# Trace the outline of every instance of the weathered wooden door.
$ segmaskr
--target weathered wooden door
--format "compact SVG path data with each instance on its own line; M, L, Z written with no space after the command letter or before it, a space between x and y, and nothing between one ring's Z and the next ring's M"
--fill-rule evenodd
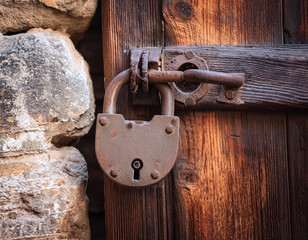
M293 89L284 89L282 82L281 90L287 97L278 98L273 106L266 106L271 90L256 81L254 87L259 88L255 97L259 97L260 89L264 91L263 100L250 105L244 110L231 110L201 109L193 111L186 109L176 112L181 121L181 142L179 158L173 172L159 185L143 189L132 189L119 186L106 177L105 182L106 239L308 239L308 204L307 187L308 135L307 92L300 92L307 86L307 82L302 82L302 87ZM258 46L297 43L308 43L308 4L306 0L255 0L251 1L237 0L199 0L191 1L169 0L105 0L102 4L103 38L105 85L107 85L116 74L129 67L129 48L154 46L237 45L253 45ZM151 115L150 109L131 107L131 96L124 90L119 103L119 111L130 119L149 119ZM294 63L280 62L282 69L296 68L301 72L308 68L303 63L300 67ZM264 58L254 67L260 71L260 80L263 72L270 70L262 68L271 60ZM298 95L301 102L298 106L294 100ZM242 64L251 68L249 61Z

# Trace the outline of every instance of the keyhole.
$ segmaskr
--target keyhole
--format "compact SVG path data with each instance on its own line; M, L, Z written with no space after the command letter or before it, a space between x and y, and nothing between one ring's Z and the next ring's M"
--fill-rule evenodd
M139 180L140 178L140 170L142 169L143 165L142 161L139 159L134 159L132 163L132 165L131 165L134 170L134 174L133 179L135 180Z

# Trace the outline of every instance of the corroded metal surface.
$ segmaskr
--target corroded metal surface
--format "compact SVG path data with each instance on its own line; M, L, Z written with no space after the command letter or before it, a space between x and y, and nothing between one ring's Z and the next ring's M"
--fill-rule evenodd
M240 97L240 92L235 89L236 90L224 87L226 86L221 86L220 93L216 100L218 101L216 102L231 104L243 104L244 102Z
M118 74L110 83L105 93L103 107L103 112L106 113L116 113L116 106L117 100L119 93L123 86L124 86L129 83L130 69L128 69ZM166 84L155 84L156 88L160 91L161 97L162 109L161 114L164 115L174 115L174 96L172 91L170 87Z
M130 69L128 69L120 73L115 77L113 78L105 92L103 107L103 112L108 113L116 113L116 105L118 96L121 89L127 84L128 84L130 75Z
M245 74L241 73L225 73L206 70L192 69L188 69L184 71L162 71L154 70L150 69L148 74L150 83L162 83L175 82L175 83L184 81L188 82L205 83L211 83L216 84L223 85L230 88L237 88L241 87L244 83L245 78Z
M206 95L211 88L211 84L218 84L226 87L226 91L223 93L224 95L217 98L217 102L236 103L241 102L237 89L244 85L245 77L245 73L227 73L212 71L209 70L205 60L190 50L180 52L167 62L164 60L161 48L143 48L131 50L131 67L130 84L132 93L137 93L138 85L142 83L142 93L149 94L149 84L164 83L169 83L175 95L175 100L184 103L185 106L190 106L194 105ZM160 66L163 61L163 70ZM233 98L237 95L237 99Z
M123 116L119 114L112 114L104 113L98 115L98 119L96 127L96 154L100 165L106 174L112 179L118 183L126 186L143 187L156 183L165 177L171 170L175 163L178 151L179 125L179 121L178 117L172 116L166 116L156 115L150 122L142 121L133 121L125 120ZM102 126L98 120L102 118L108 119L108 124Z
M148 48L141 48L131 49L130 54L130 68L131 72L130 79L130 88L131 92L135 94L138 90L139 88L139 84L142 83L142 89L144 93L148 93L149 92L148 69L154 69L158 70L160 66L161 50L163 48L157 47L150 47Z
M245 78L245 74L243 73L228 73L218 72L206 70L189 69L184 71L184 80L188 82L203 82L217 84L232 88L237 88L241 87L244 83Z
M142 89L144 93L148 93L149 91L149 83L148 76L149 62L149 58L150 52L148 51L144 51L142 55L142 59L141 74L141 79L140 77L142 84Z
M143 50L141 49L133 49L132 51L131 49L130 66L131 73L130 76L130 90L134 93L136 93L138 89L138 86L137 79L139 75L139 62L140 62Z
M171 71L185 70L187 69L182 69L180 68L185 67L184 64L189 65L195 68L203 70L207 70L209 69L204 59L196 55L191 51L188 51L180 55L176 56L175 56L173 60L171 60L169 64L165 64L164 67L163 71ZM171 82L169 83L173 91L175 96L175 100L176 100L185 104L186 105L190 105L190 103L194 103L193 104L197 102L201 99L207 94L211 87L211 85L207 83L201 83L197 88L192 91L186 92L179 88L175 82Z
M125 120L121 114L116 114L116 106L118 94L123 86L129 83L130 70L128 69L117 75L110 83L106 91L104 100L103 113L98 115L97 119L95 148L98 161L104 172L115 181L122 185L140 187L151 185L159 181L167 175L175 163L178 151L179 133L179 121L178 117L174 116L174 96L169 84L155 84L160 93L162 105L161 115L155 115L151 121L133 121Z

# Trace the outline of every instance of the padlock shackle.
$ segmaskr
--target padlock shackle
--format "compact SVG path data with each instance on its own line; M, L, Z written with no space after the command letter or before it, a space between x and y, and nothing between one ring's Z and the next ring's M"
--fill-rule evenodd
M162 105L161 111L161 115L174 115L174 94L171 88L168 84L155 84L156 88L157 88L161 95L161 107Z
M112 114L116 113L116 109L117 99L120 91L125 85L129 83L130 71L130 69L126 69L128 70L123 71L113 78L111 82L109 84L105 92L104 98L103 109L103 113L108 113Z
M123 71L116 76L112 80L109 84L105 92L103 107L103 113L107 113L114 114L116 113L116 109L117 99L120 91L123 87L129 83L130 75L130 69L128 69ZM168 84L155 84L156 87L159 91L161 95L161 102L162 106L161 115L174 115L174 95L172 91L172 90Z

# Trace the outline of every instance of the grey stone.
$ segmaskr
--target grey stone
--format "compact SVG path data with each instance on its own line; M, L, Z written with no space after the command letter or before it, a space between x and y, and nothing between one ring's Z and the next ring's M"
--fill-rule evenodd
M11 32L19 32L26 31L32 28L49 28L69 34L73 39L80 39L88 27L97 7L97 0L74 0L76 1L68 0L1 0L0 5L0 32L4 33Z
M63 145L72 140L84 135L89 131L94 119L94 101L92 83L90 78L88 65L77 51L69 38L60 33L49 30L33 29L27 33L9 36L0 36L0 107L1 111L0 120L0 157L21 155L45 152L52 144Z
M88 218L88 200L85 193L87 181L87 169L85 160L78 150L72 147L57 147L84 135L89 131L94 119L94 101L92 85L87 64L82 57L75 49L70 39L61 33L49 30L33 29L27 33L9 36L0 35L0 172L0 239L90 239L90 230Z

